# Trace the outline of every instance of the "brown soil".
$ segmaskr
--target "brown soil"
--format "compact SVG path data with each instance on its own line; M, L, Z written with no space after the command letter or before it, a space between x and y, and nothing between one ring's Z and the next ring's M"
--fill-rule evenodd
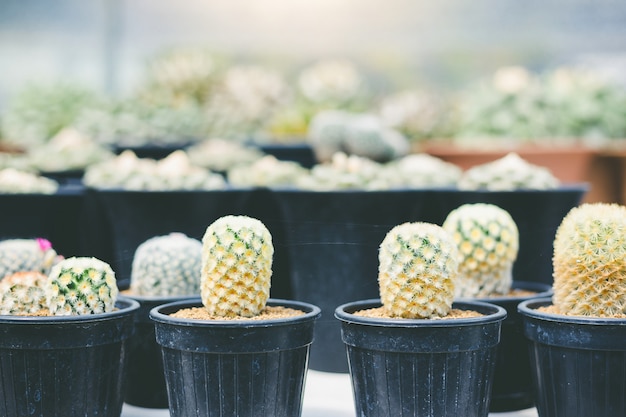
M626 319L626 314L619 314L607 316L586 316L567 313L560 311L556 306L552 305L547 305L549 306L545 306L537 308L537 311L546 312L544 313L554 314L573 317L580 317L601 318L609 318Z
M280 306L266 306L257 316L251 317L242 317L238 316L226 317L218 316L210 314L205 308L201 307L186 308L179 310L169 315L172 317L200 320L231 320L235 321L252 320L254 321L263 320L279 319L300 316L306 314L302 311Z
M513 298L526 297L531 297L536 295L538 293L535 291L526 290L520 289L512 289L506 294L495 294L485 297L486 298L496 298L509 297Z
M449 314L444 317L434 317L429 320L441 320L452 319L465 318L480 317L484 314L472 310L468 310L452 309ZM389 315L383 307L375 308L357 311L353 315L372 318L386 318L384 319L398 318Z

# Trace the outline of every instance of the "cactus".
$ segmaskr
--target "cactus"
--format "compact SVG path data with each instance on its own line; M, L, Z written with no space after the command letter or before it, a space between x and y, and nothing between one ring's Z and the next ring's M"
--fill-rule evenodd
M459 181L458 186L461 189L475 190L476 189L499 190L536 189L553 189L559 187L559 181L547 168L531 164L524 160L517 154L513 152L497 160L470 168L463 175Z
M19 272L25 272L36 271L47 275L53 265L62 259L52 247L51 243L47 239L38 238L36 239L11 239L0 241L0 278Z
M251 317L259 314L264 308L269 295L274 251L271 234L261 221L247 216L229 216L220 217L208 227L203 237L201 288L201 296L203 304L211 315L232 317L236 316Z
M482 297L507 294L511 290L513 264L517 257L519 245L519 232L516 224L508 212L497 206L490 204L479 203L475 204L465 204L450 212L442 226L446 230L451 234L459 250L459 277L456 283L455 297Z
M403 134L396 130L385 126L380 118L371 114L359 114L353 116L349 122L346 131L346 135L343 143L345 150L349 153L369 158L373 160L384 162L392 160L405 155L410 151L410 145L408 140Z
M346 137L348 123L352 116L351 114L345 111L337 110L324 110L315 114L310 121L307 134L307 138L312 147L318 162L323 163L330 161L335 153L343 151L343 144Z
M200 280L202 244L199 240L188 237L182 233L172 233L168 235L152 237L139 245L136 250L133 260L131 272L131 292L136 295L143 296L185 296L199 293L200 288L199 284Z
M451 236L440 226L428 223L417 222L415 223L406 223L396 226L388 232L380 246L379 255L379 285L381 300L384 309L390 316L408 318L425 318L444 317L450 312L454 296L454 288L458 273L458 250Z
M308 174L309 170L303 167L298 163L294 161L279 160L272 155L266 155L249 164L235 166L227 171L227 177L228 181L232 186L239 187L252 187L256 186L273 188L278 187L287 187L292 186L297 183L298 179Z
M59 188L58 182L48 178L41 176L37 174L12 168L7 168L0 170L0 194L55 194Z
M50 272L46 288L46 298L51 315L77 315L94 314L112 311L118 294L118 289L114 272L108 264L96 258L82 257L73 257L64 260L55 265Z
M388 177L394 179L393 183L396 187L417 188L455 187L462 175L462 169L454 164L433 156L426 153L414 153L390 162L386 166L386 173Z
M11 275L5 276L0 282L0 314L5 315L29 315L36 314L41 311L47 309L45 290L45 285L48 277L39 271L31 271L29 272L17 272Z
M616 204L592 203L573 208L564 218L558 228L555 237L553 263L554 290L553 303L559 312L565 314L602 317L619 316L626 314L626 207Z

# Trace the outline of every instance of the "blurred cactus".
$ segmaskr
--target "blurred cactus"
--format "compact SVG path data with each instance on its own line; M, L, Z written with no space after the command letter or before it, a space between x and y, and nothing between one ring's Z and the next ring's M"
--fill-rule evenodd
M17 272L27 272L34 271L48 274L51 268L62 259L53 248L49 241L41 238L35 239L9 239L0 241L0 279L8 275L11 275Z
M5 315L34 315L47 309L45 287L47 280L47 276L38 271L31 271L29 272L17 272L11 275L5 276L0 282L0 314Z

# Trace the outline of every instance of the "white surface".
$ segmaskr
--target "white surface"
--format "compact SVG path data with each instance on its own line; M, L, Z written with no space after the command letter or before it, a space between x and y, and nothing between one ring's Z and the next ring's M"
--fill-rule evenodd
M320 371L308 370L304 399L302 417L355 417L350 378L348 374L318 372ZM169 417L169 411L160 409L146 409L132 406L124 405L122 417ZM489 417L538 417L535 408L513 412L501 413L491 413Z

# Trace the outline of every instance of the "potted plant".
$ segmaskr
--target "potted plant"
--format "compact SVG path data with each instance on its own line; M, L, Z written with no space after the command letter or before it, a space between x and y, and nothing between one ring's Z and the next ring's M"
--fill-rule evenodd
M202 247L201 241L177 232L149 238L138 246L133 257L129 289L123 292L125 296L139 302L140 307L135 317L135 331L128 343L128 358L125 368L125 383L126 389L124 399L125 403L145 408L168 408L168 401L160 348L156 342L154 325L149 316L150 310L159 305L197 296L200 292L201 251Z
M108 264L95 258L73 257L59 261L46 276L37 271L19 272L4 278L0 283L2 299L2 314L0 318L0 359L3 365L0 371L0 414L8 416L38 415L43 417L70 416L93 416L120 417L123 401L123 368L126 350L126 341L133 333L133 315L139 306L136 301L119 297L114 273Z
M155 323L156 339L161 347L171 415L177 417L194 415L211 416L297 416L301 415L304 381L307 369L309 348L313 340L313 326L320 313L319 308L306 303L269 299L273 251L272 236L262 222L249 216L228 216L220 217L208 227L203 237L201 285L201 299L166 304L154 308L149 315Z
M626 303L624 253L626 249L626 207L616 204L594 203L572 209L564 218L557 231L554 242L554 270L553 297L526 301L518 306L524 321L524 333L531 343L530 352L537 409L541 417L580 417L585 416L604 417L626 415L626 403L624 399L624 382L626 378Z
M460 206L449 213L442 227L452 235L460 254L459 275L455 287L455 297L476 299L501 306L507 311L507 318L502 322L501 341L498 348L490 408L492 412L510 411L531 408L534 402L527 342L523 334L522 318L517 311L517 306L520 302L528 299L549 296L551 292L551 286L542 282L513 281L513 266L518 254L519 242L519 233L516 223L507 211L493 204L473 203Z
M445 415L488 416L496 349L500 336L500 326L506 315L504 308L487 303L469 300L453 302L455 281L458 275L458 250L451 236L441 227L430 223L416 222L397 225L389 231L380 245L378 279L381 299L352 302L338 307L335 315L342 323L342 338L346 345L357 415L384 416L407 414L433 417Z

